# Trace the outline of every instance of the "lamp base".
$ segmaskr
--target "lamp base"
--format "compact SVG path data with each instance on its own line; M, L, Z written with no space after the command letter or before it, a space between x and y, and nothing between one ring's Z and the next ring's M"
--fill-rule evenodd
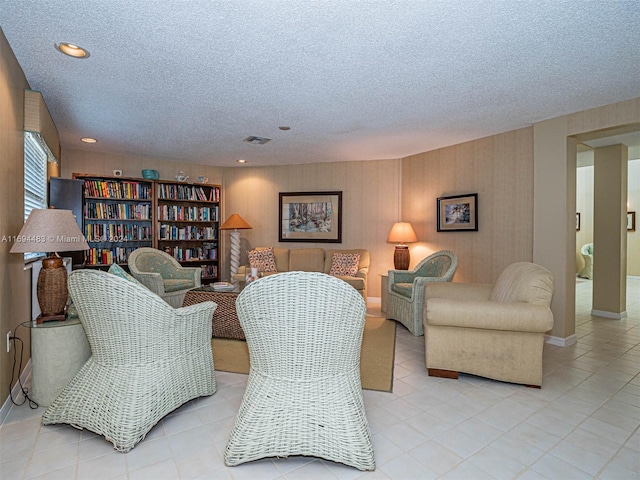
M41 314L35 320L37 325L50 321L65 321L66 317L66 314L47 315L43 315Z
M63 264L62 258L51 255L42 261L43 265L38 277L37 284L37 298L41 313L36 322L41 323L45 321L56 320L64 320L65 316L65 310L68 297L67 280L67 271Z
M239 268L240 260L240 234L237 230L233 230L230 234L230 274L232 278L237 274Z
M394 252L394 268L397 270L408 270L410 263L410 255L409 251L408 246L404 245L396 245Z

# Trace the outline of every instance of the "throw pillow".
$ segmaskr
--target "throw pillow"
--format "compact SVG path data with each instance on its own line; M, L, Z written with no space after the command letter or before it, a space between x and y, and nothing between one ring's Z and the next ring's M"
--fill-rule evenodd
M110 273L122 278L130 281L137 284L141 285L143 284L136 279L136 278L131 275L118 265L114 263L109 267L108 273Z
M336 276L357 276L360 258L360 253L347 254L345 253L333 253L331 266L329 274Z
M257 268L261 272L277 272L273 250L273 247L263 248L265 249L256 250L252 250L248 252L248 256L249 262L251 268Z

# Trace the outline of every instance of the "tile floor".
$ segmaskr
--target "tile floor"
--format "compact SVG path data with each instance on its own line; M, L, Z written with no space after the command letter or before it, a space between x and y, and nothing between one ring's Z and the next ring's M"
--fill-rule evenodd
M366 473L327 461L303 457L275 460L267 459L232 468L224 467L222 454L245 388L246 375L217 372L217 394L190 402L160 422L140 444L128 454L116 453L102 437L67 426L40 426L43 409L31 410L27 405L12 408L0 430L0 478L5 479L252 479L433 479L640 479L640 277L630 277L627 299L629 317L621 321L590 317L591 282L579 278L577 289L576 333L579 338L577 345L563 348L545 344L543 389L537 390L464 375L457 381L428 377L424 366L424 339L411 336L402 326L398 325L394 393L363 391L378 466L374 472ZM370 313L379 314L374 305Z

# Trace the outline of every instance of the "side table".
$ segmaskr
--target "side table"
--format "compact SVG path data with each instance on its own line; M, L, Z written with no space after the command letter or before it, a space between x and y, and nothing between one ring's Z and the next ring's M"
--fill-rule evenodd
M388 274L380 274L381 280L381 311L382 313L386 313L388 294Z
M63 321L55 321L38 324L27 322L21 324L31 329L32 392L32 398L41 406L49 406L90 357L91 351L83 326L78 319L70 319Z
M216 291L209 285L187 291L183 302L183 306L187 306L206 301L214 301L217 305L212 318L212 336L218 338L228 338L232 339L245 340L245 336L238 319L236 308L236 301L239 294L245 286L245 282L239 282L233 291Z

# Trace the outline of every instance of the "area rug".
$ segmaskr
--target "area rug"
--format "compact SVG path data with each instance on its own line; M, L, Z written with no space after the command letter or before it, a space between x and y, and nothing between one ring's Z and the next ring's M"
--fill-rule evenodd
M382 391L388 392L392 391L396 330L396 322L378 317L367 316L364 330L361 354L361 380L363 389ZM212 338L212 346L215 370L245 374L249 374L249 355L246 342L241 340L218 338Z

